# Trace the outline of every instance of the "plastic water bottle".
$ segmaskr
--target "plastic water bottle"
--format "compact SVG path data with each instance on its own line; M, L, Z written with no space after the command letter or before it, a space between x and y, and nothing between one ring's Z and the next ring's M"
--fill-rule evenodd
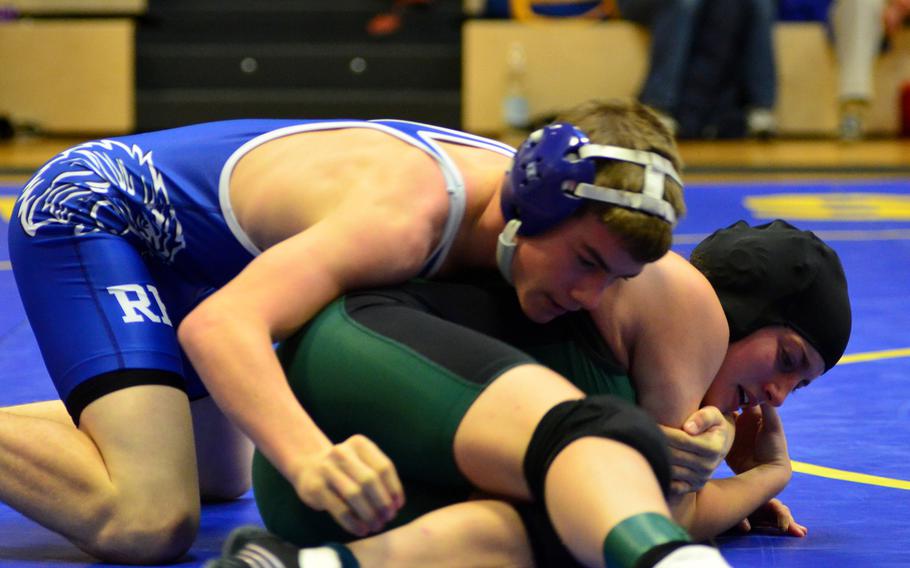
M503 100L503 116L505 124L511 129L524 130L530 126L530 111L526 88L527 58L523 43L514 42L508 47L506 63L506 85Z

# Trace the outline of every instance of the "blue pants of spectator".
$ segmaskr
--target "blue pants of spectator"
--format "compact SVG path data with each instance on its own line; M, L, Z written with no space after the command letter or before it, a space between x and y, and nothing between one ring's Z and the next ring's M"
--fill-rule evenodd
M622 18L648 26L652 38L649 70L639 98L642 102L672 116L678 104L693 42L694 34L698 32L700 16L705 0L617 0ZM772 0L748 0L749 17L745 37L743 60L748 106L772 109L776 98L776 84L774 54L772 42L772 30L775 14L775 8Z

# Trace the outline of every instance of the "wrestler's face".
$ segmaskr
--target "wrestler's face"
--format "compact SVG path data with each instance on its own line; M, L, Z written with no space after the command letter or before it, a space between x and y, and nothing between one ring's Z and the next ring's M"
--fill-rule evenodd
M633 259L623 247L619 238L592 212L575 217L540 235L520 237L512 268L513 280L523 312L533 321L543 323L567 312L582 309L592 309L599 303L605 290L618 279L634 277L642 271L644 264Z
M764 403L779 407L792 391L807 386L824 372L824 361L816 349L794 330L781 326L764 327L741 339L730 344L725 358L714 380L706 393L703 404L716 406L725 413Z

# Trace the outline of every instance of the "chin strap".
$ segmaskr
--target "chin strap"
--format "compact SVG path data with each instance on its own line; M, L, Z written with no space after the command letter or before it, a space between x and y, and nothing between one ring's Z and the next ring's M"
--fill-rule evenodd
M503 230L498 237L496 254L497 264L500 272L505 279L509 284L513 284L512 275L512 264L517 242L515 239L517 233L521 225L521 221L517 219L513 219L508 222Z

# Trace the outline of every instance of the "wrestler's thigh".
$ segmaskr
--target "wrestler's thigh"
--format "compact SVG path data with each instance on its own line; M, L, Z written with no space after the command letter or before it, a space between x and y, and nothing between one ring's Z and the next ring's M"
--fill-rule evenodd
M124 506L141 507L145 515L150 511L162 511L162 515L172 515L174 510L188 510L198 515L199 494L190 407L185 393L174 387L151 384L146 384L113 391L95 400L86 407L81 416L80 427L95 443Z
M400 475L442 485L464 485L464 480L453 459L453 437L463 415L487 384L505 370L529 361L529 357L513 348L382 294L360 294L334 303L313 320L303 334L285 342L279 352L293 391L312 418L333 441L339 442L355 434L366 435L393 461Z
M530 440L539 422L552 407L561 402L583 398L585 394L563 377L543 366L531 364L515 367L505 372L488 385L467 411L460 423L454 439L455 459L460 471L476 486L492 493L525 499L530 497L523 470L523 460Z

